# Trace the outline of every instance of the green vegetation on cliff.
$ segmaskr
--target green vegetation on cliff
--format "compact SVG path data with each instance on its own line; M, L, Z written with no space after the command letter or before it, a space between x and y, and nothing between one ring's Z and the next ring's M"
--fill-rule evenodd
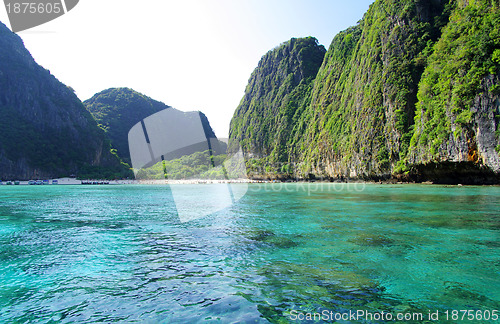
M174 109L161 102L152 99L138 92L128 88L111 88L96 94L90 99L86 100L84 103L106 134L110 140L113 148L120 157L129 164L131 163L128 139L128 133L133 126L150 116L165 109ZM206 116L200 112L196 114L184 113L186 119L194 116L199 117L207 138L217 138L214 133ZM184 155L188 155L195 152L197 148L186 148L185 151L174 152L174 154L166 154L171 152L165 152L166 159L178 158ZM220 145L213 149L221 153L226 151L226 144L217 141ZM201 130L193 130L193 132L198 132Z
M145 118L157 112L171 107L161 102L152 99L140 93L128 88L111 88L98 93L88 100L84 101L84 104L101 127L106 133L111 142L113 148L116 149L118 155L125 161L130 162L130 157L128 141L128 133L133 126Z
M0 179L32 179L79 175L90 170L97 177L127 177L131 172L120 164L120 160L110 150L110 145L103 131L99 129L95 121L71 89L60 82L46 70L35 62L19 37L13 33L0 22Z
M309 108L310 113L306 116L313 116L305 121L309 126L301 136L305 150L297 157L307 162L305 172L313 171L321 175L332 176L374 177L387 175L394 169L396 162L406 154L411 136L418 85L430 47L438 37L439 31L448 14L447 4L429 1L378 1L373 4L358 25L341 33L334 38L326 57L325 62L316 79L313 91L313 102ZM329 170L325 170L326 163Z
M500 171L498 132L498 64L500 60L498 2L484 0L464 2L396 0L377 0L357 25L339 33L333 40L316 75L310 74L308 79L281 96L276 95L277 89L290 89L277 66L286 62L289 70L298 69L301 64L292 59L294 52L285 53L283 49L293 44L293 40L265 55L251 76L245 96L235 112L230 131L230 146L240 143L248 157L248 164L254 176L273 178L294 175L300 177L318 176L330 178L386 178L395 173L411 171L412 167L427 163L439 156L438 161L477 163L478 168L486 167L496 172ZM294 103L291 118L278 118L290 103ZM276 80L272 87L267 86L266 80ZM268 117L272 122L261 122Z
M210 155L210 151L207 150L202 152L196 152L192 154L183 156L177 159L166 161L161 161L149 168L145 168L138 171L136 175L136 179L153 180L160 180L167 179L171 180L188 179L224 179L223 168L215 168L223 163L227 156L224 154L214 155Z
M255 158L265 157L269 156L272 162L288 160L288 152L287 141L290 136L293 127L301 113L300 108L304 106L313 81L326 53L324 47L318 44L315 38L310 37L301 39L292 39L266 54L260 61L257 67L251 76L243 98L231 122L230 138L240 144L245 152L251 152Z
M498 2L481 0L468 3L458 3L450 18L450 22L444 29L441 37L434 47L421 81L418 96L416 124L416 130L413 136L411 145L413 161L421 159L426 160L440 160L447 157L450 144L460 139L467 143L465 155L469 161L476 161L481 157L478 153L476 134L478 126L475 118L478 114L477 109L474 105L474 100L481 91L481 83L489 76L493 79L498 78L500 63L500 8ZM498 80L485 96L498 96L500 87ZM495 124L499 123L498 111L493 107L489 107L495 116ZM499 137L497 133L496 139L497 144ZM452 146L459 146L458 142Z

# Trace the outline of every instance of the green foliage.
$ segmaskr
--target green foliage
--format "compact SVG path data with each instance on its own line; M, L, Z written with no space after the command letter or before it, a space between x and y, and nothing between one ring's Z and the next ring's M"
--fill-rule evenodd
M280 171L282 172L280 173L287 174L291 173L291 168L289 164L283 164Z
M95 121L76 96L73 89L64 85L34 61L20 38L0 22L0 179L7 173L9 177L24 178L32 174L38 174L47 177L59 177L77 174L89 165L95 165L117 173L128 172L122 168L119 160L109 151L110 147L103 132L97 125Z
M305 61L297 64L297 54L291 50L294 40L284 44L265 55L252 75L243 98L231 122L230 139L240 144L251 157L248 166L252 171L274 175L298 172L305 176L311 171L339 175L347 175L354 170L359 174L373 174L386 175L391 172L408 173L410 162L437 158L452 138L452 124L456 137L471 133L474 115L469 106L477 94L486 75L499 73L500 53L499 5L497 1L478 0L473 2L392 0L376 0L359 23L335 36L317 72L305 78L298 77L294 72L307 65ZM495 85L489 90L492 95L500 93L499 86ZM302 162L300 168L289 168L294 162ZM307 53L312 47L297 53ZM320 166L327 166L323 172Z
M497 64L500 64L500 49L495 49L492 55L492 61Z
M500 62L500 29L500 13L497 2L478 0L465 5L457 5L450 18L450 22L443 30L442 36L435 45L433 54L429 58L428 63L419 86L417 110L416 116L417 130L413 136L411 148L417 154L431 158L439 154L439 146L448 140L452 123L457 125L456 137L462 132L470 127L473 120L473 114L470 108L473 100L479 92L481 82L488 74L497 74ZM498 90L498 84L489 91L494 95Z
M311 90L311 84L323 60L325 52L324 46L318 45L316 38L309 37L298 39L294 38L266 54L261 60L250 78L244 97L239 105L231 122L230 139L230 149L236 150L239 143L245 152L258 156L270 156L269 163L287 161L291 145L289 141L291 132L299 117Z
M358 25L338 34L334 39L325 57L325 61L314 83L311 106L306 108L302 123L307 126L295 135L299 145L304 147L304 151L298 154L298 160L323 160L327 157L341 166L350 164L357 159L368 162L354 166L367 172L378 165L380 170L387 170L390 165L405 156L410 144L411 134L413 130L416 95L421 74L442 26L441 16L447 16L447 8L437 3L419 9L414 1L377 1L370 8ZM382 158L377 149L382 146L386 147Z
M490 90L490 94L494 96L496 95L500 95L500 84L496 84L492 86Z
M133 177L133 174L128 166L129 165L124 164L122 169L118 169L114 167L98 166L91 166L87 164L87 165L82 166L79 170L77 174L77 179L105 179L109 180L120 179L129 179Z
M409 167L408 166L405 162L404 160L399 160L396 165L396 166L394 170L394 174L401 174L405 173L409 171Z
M225 154L215 155L210 155L210 151L207 150L202 152L196 152L190 155L186 155L179 158L167 161L160 161L151 167L138 170L136 175L136 179L152 179L156 180L167 179L173 180L196 179L225 179L224 169L219 166L222 166L227 157Z
M387 168L389 165L389 153L386 147L384 145L377 153L377 159L379 163L379 165L383 168Z
M128 133L133 126L145 118L153 114L169 107L129 88L111 88L98 93L84 102L85 106L95 119L99 125L99 127L105 131L107 136L110 140L112 146L123 160L130 163L130 155L128 143Z
M472 119L473 113L469 110L463 110L456 118L455 122L459 124L466 125L470 123Z

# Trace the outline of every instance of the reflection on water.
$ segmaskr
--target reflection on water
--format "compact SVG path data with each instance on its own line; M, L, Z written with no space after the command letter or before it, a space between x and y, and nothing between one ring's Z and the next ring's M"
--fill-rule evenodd
M181 224L168 186L130 186L82 187L78 186L0 187L0 322L145 322L180 323L204 321L285 323L291 321L290 311L309 312L363 310L374 312L427 312L460 309L489 310L500 309L500 268L500 212L498 187L456 187L409 185L368 185L355 188L348 184L339 189L325 186L319 190L310 190L306 184L267 185L251 184L246 196L236 204L211 216Z

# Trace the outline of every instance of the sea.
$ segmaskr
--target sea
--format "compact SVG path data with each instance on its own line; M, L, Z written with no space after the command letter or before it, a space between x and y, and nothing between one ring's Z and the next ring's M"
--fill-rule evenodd
M500 186L450 186L407 184L333 183L251 183L232 186L245 186L241 198L208 213L201 211L204 193L216 192L228 184L129 185L86 186L76 185L23 186L0 186L0 323L398 323L492 323L500 321ZM200 216L186 221L178 217L181 206ZM176 197L184 195L196 201L180 206Z

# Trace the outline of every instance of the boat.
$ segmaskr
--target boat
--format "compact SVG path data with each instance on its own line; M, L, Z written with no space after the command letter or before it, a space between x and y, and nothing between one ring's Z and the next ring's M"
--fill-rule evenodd
M14 184L10 181L7 181L6 184L7 185L11 185Z
M28 185L36 185L36 181L34 180L29 180L28 183Z
M20 185L20 181L14 181L14 185Z
M43 181L41 180L36 180L36 185L43 185Z
M55 180L52 180L52 185L57 185L58 184L58 180L57 179L53 179Z

